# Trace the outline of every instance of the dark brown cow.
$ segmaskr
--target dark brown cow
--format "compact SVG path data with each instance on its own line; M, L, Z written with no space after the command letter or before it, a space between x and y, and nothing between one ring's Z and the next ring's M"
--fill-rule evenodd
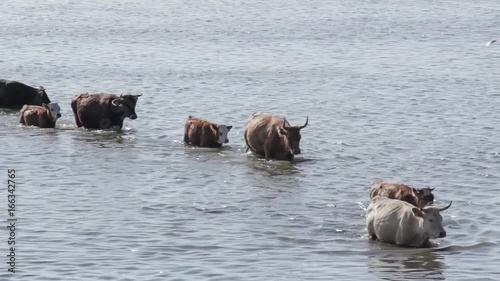
M250 150L256 154L263 156L268 160L273 158L279 160L287 160L291 161L294 159L294 155L301 153L300 144L301 137L300 130L306 127L308 123L308 118L306 118L305 124L301 126L291 126L285 118L270 113L256 112L252 116L247 122L245 127L244 136L247 147L247 151Z
M138 99L142 95L122 95L118 96L113 94L103 93L83 93L73 97L71 104L77 126L93 129L109 129L116 128L121 129L123 125L123 120L128 117L133 120L137 118L135 111L136 104Z
M42 106L24 105L20 111L20 123L24 125L31 126L37 126L41 128L54 128L57 119L61 117L59 104L55 103L51 103L47 104L43 103Z
M184 135L184 143L202 147L219 148L221 147L223 143L228 143L228 132L231 130L232 126L220 125L199 117L188 116L185 126Z
M399 183L395 183L386 181L380 181L373 185L370 191L370 200L377 196L387 197L393 199L398 199L409 203L417 207L422 208L428 205L433 204L434 200L434 196L432 192L435 188L428 188L416 189L410 186Z
M47 104L51 103L51 102L46 93L44 88L41 86L37 88L32 87L20 82L11 80L0 79L0 108L8 108L17 109L22 108L23 104L40 106L44 103Z

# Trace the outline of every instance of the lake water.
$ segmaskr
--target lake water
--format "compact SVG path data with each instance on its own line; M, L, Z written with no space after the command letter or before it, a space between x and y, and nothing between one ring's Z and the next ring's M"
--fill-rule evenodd
M266 1L117 1L15 0L2 2L0 77L18 80L34 86L43 85L52 101L61 104L62 116L54 130L19 127L17 112L5 110L0 113L1 182L6 183L8 168L17 170L16 275L6 271L8 228L2 228L0 280L411 280L500 280L500 67L500 45L485 47L485 43L500 36L500 3L496 1L373 1L276 0ZM443 215L447 238L436 240L434 249L403 249L367 240L364 212L369 202L369 188L377 178L403 182L418 187L435 186L436 205L453 204ZM256 111L271 111L285 116L293 124L303 124L308 115L310 125L302 131L302 160L293 164L277 161L266 162L246 153L242 134L245 121ZM81 92L142 93L137 105L138 120L126 120L122 133L75 129L70 103L71 97ZM229 134L230 141L222 150L185 148L182 142L183 126L188 114L235 126ZM1 197L3 218L7 219L7 188L2 186Z

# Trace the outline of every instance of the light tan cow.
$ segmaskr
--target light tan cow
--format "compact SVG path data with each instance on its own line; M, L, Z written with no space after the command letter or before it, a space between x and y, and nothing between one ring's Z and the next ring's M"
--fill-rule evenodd
M285 118L274 114L262 112L255 112L245 125L244 136L247 147L247 151L250 150L256 154L263 156L268 160L272 158L279 160L293 160L295 154L301 154L300 143L301 137L300 130L306 127L308 123L308 117L306 120L305 124L301 126L291 126Z
M441 208L434 206L427 206L421 209L401 200L378 196L373 198L366 212L366 224L368 233L373 240L377 239L382 242L386 243L390 243L402 246L425 247L429 245L429 239L441 238L446 237L446 232L442 225L442 217L440 212L450 208L452 201L448 206Z

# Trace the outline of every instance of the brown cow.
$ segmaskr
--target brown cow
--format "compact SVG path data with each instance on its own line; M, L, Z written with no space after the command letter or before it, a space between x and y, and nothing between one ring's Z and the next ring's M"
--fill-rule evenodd
M55 128L55 124L57 119L61 117L59 104L55 103L51 103L47 104L43 103L42 106L28 105L24 105L20 111L20 123L24 125L31 126L37 126L41 128Z
M370 191L370 200L377 196L387 197L393 199L398 199L409 203L417 207L422 208L428 205L433 204L434 200L434 196L431 192L435 189L427 187L428 188L417 189L400 183L396 183L385 181L379 181L373 185Z
M118 96L113 94L103 93L83 93L72 97L71 106L73 111L77 127L82 127L93 129L121 129L123 125L123 120L127 117L133 120L137 118L135 109L138 98L142 95L122 95Z
M247 151L250 150L256 154L263 156L268 160L272 158L279 160L287 160L291 161L294 159L294 155L301 153L300 146L301 135L300 134L300 130L306 127L308 123L308 118L306 118L305 124L301 126L291 126L285 118L270 113L256 112L252 116L247 122L245 127L244 136L247 147Z
M202 147L219 148L221 147L223 143L228 143L228 132L231 130L232 126L220 125L199 117L188 116L185 126L184 137L184 143Z

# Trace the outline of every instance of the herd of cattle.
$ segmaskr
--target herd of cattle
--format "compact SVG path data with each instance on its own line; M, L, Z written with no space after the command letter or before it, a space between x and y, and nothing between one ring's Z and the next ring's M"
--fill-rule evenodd
M366 225L369 236L373 239L402 246L425 247L430 246L429 239L446 237L446 232L443 228L440 212L448 209L451 205L441 208L433 205L434 199L431 188L418 189L399 183L380 181L370 189L370 204L366 211ZM308 118L303 126L291 126L285 118L271 113L255 112L248 120L244 129L244 138L248 150L259 156L271 159L292 161L296 155L301 153L300 144L301 136L300 131L308 125ZM137 119L135 108L140 95L117 95L105 93L83 93L72 97L71 104L76 126L91 129L122 129L124 118ZM0 79L0 108L20 109L20 123L29 126L35 126L43 128L54 128L57 120L61 115L58 103L52 103L43 87L35 88L17 81ZM199 117L188 116L184 130L184 144L195 146L217 148L228 142L228 134L232 126L215 123Z

